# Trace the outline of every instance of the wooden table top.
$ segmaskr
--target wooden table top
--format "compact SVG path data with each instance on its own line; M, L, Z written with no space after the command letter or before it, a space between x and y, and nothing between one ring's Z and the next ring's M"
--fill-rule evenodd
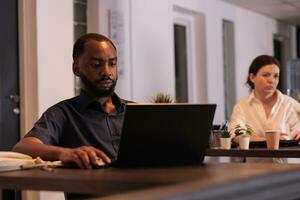
M92 194L109 195L107 198L113 197L117 199L128 195L128 199L133 199L134 195L140 199L162 199L181 195L182 199L188 199L189 194L195 194L197 198L215 197L213 199L223 199L224 195L230 195L232 199L241 191L245 190L251 195L255 189L260 190L262 186L275 190L282 186L295 185L299 187L289 187L285 193L296 194L300 196L299 192L300 185L300 165L268 163L222 163L217 164L204 164L200 166L167 167L153 168L107 168L88 170L58 168L51 171L47 171L39 169L35 169L7 172L0 173L0 188L5 189L30 190L45 190Z

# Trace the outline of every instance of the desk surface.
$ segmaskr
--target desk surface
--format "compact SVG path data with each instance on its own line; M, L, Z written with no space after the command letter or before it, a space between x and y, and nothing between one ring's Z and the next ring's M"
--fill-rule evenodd
M222 149L207 149L205 155L208 156L220 156L239 157L268 157L287 158L300 158L300 147L282 147L277 150L269 150L265 148L251 148L247 150L242 150L237 148L233 148L228 150Z
M223 199L227 197L231 199L243 199L239 194L242 190L246 195L259 195L259 199L263 199L262 196L268 190L270 195L281 197L276 193L285 189L282 194L289 195L294 198L300 196L299 192L300 184L300 165L268 163L224 163L222 164L205 164L202 166L193 166L161 168L145 168L129 169L107 168L92 170L66 169L55 169L52 172L39 169L35 169L0 173L0 188L6 189L35 190L46 190L108 195L107 199L123 199L127 196L130 199L171 199L177 196L181 199L190 199L192 194L199 199Z

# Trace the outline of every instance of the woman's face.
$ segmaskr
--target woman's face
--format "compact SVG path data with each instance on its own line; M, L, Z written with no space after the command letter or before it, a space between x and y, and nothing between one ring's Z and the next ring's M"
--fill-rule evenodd
M279 74L280 70L278 66L274 64L268 64L270 65L266 65L260 68L256 74L250 74L250 79L253 83L255 92L256 92L262 95L268 95L273 94L276 90L279 80Z

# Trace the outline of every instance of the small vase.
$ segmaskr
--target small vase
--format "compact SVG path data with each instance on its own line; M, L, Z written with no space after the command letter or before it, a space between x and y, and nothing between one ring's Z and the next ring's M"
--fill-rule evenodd
M249 149L250 137L248 136L240 136L239 139L239 148L242 149Z
M231 138L220 138L221 148L222 149L230 149L231 147Z

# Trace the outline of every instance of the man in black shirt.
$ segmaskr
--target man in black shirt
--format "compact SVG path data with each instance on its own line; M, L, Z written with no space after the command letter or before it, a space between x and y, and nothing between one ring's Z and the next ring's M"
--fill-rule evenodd
M75 163L81 168L86 169L90 169L92 165L97 163L97 159L101 159L106 163L110 163L111 159L115 159L117 155L126 101L118 97L114 92L118 76L117 73L117 51L112 41L103 35L91 33L84 35L78 39L74 45L73 52L73 71L76 76L80 77L81 83L81 91L80 95L70 99L62 101L48 109L35 124L28 134L14 146L14 151L24 153L34 157L38 156L45 160L60 160L64 163Z

